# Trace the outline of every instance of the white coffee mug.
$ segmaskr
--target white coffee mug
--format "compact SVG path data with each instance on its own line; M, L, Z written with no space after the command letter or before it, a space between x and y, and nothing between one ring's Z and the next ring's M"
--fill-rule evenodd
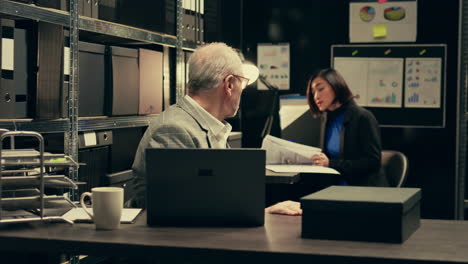
M122 213L123 205L123 201L124 195L123 188L117 187L97 187L91 189L91 194L90 192L86 192L81 195L80 202L82 207L95 223L96 229L107 230L111 230L120 228L120 222ZM89 210L84 202L85 197L89 196L91 200L92 204L93 212Z

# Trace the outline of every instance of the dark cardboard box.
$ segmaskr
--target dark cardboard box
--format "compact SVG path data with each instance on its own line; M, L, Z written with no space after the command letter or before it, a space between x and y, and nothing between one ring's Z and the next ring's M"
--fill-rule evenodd
M420 208L421 190L417 188L395 188L373 187L332 186L301 198L301 206L303 210L302 223L302 237L307 238L341 240L348 240L401 243L420 227Z

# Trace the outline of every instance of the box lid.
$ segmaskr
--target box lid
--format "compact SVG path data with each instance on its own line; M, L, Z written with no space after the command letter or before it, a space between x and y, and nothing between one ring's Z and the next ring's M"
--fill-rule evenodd
M341 186L332 186L315 193L305 196L301 198L301 207L305 210L310 209L314 210L329 211L352 212L392 213L393 212L404 213L411 209L421 198L421 190L418 188L398 188L376 187Z

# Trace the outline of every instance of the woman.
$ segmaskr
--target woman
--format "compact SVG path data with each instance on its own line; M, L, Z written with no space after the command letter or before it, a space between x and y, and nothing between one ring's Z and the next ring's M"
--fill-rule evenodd
M383 171L380 166L381 158L381 148L379 126L374 116L368 111L355 103L352 93L341 75L332 68L328 68L318 72L310 78L307 88L307 97L311 112L316 117L321 117L321 134L320 143L323 153L317 154L311 157L313 164L332 168L341 173L340 184L345 185L374 186L388 186L388 182Z

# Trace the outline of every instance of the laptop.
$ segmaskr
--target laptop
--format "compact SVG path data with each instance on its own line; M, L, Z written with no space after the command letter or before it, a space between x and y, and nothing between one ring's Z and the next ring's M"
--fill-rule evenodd
M152 226L260 226L264 224L265 193L265 151L260 149L150 149L146 149L147 211L147 225Z

